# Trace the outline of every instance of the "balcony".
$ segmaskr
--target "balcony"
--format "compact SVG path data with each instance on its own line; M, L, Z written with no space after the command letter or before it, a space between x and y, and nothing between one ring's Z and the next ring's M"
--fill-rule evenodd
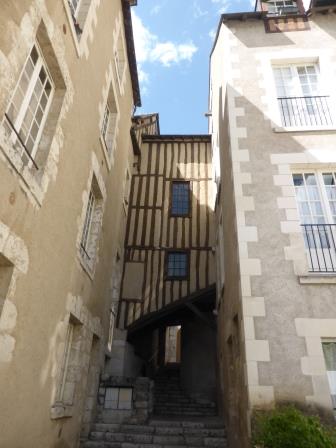
M333 120L330 107L330 96L306 96L304 97L280 97L278 100L281 116L282 125L287 128L294 127L329 127L333 126Z
M286 6L278 7L269 7L267 14L267 16L273 17L274 16L280 16L295 15L299 14L299 10L297 6L295 5L284 5Z
M309 271L316 273L336 273L336 247L335 243L336 239L336 224L303 224L302 227L309 264Z

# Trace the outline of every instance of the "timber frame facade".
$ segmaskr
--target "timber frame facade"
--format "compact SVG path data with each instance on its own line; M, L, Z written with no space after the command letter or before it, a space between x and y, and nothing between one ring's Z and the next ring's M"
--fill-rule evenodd
M126 229L124 267L121 288L117 324L118 328L125 328L137 320L197 291L207 288L214 283L213 227L212 196L212 168L210 136L162 135L156 133L158 126L150 125L154 133L142 133L140 155L135 163L132 177L129 210ZM190 182L190 213L186 216L175 216L171 212L172 183L176 181ZM182 279L166 277L167 256L171 252L187 253L187 276ZM130 282L136 298L132 296L129 286ZM135 121L141 121L136 116Z

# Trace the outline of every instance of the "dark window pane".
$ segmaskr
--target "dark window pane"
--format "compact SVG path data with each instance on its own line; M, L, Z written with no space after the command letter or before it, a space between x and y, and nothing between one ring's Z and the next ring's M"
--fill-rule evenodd
M167 274L169 278L184 278L186 277L188 273L187 262L188 258L186 253L184 252L178 252L174 253L172 252L168 254L167 269Z
M173 182L172 187L172 214L179 216L185 216L189 215L190 209L190 187L189 182Z

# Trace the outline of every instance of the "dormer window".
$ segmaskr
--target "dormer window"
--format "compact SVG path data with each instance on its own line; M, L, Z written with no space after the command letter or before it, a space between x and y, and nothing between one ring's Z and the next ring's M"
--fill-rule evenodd
M272 0L267 2L268 8L268 15L277 16L281 16L291 14L296 14L298 13L298 9L297 2L293 0Z

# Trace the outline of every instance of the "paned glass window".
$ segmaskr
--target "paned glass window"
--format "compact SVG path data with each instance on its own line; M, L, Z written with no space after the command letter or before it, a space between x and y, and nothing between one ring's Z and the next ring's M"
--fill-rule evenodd
M171 211L172 216L188 216L190 212L190 183L186 182L174 181L172 184L172 188Z
M124 410L128 410L132 409L132 404L133 388L125 388L111 387L106 389L105 393L105 397L104 408L107 409Z
M277 0L273 1L269 1L267 4L268 4L268 14L277 15L281 15L293 13L296 13L298 10L296 1L290 0Z
M21 74L12 99L6 113L6 118L4 122L6 132L11 140L13 145L23 157L27 152L33 158L36 153L53 95L54 89L52 81L45 63L42 57L37 45L34 45L26 62L23 70Z
M102 122L101 127L101 133L108 155L111 156L113 151L116 135L117 120L118 112L117 105L114 90L111 84L109 91Z
M185 252L168 252L167 267L167 277L170 278L182 279L188 277L188 254Z
M95 195L92 189L91 189L88 202L86 213L83 230L81 242L81 253L84 258L90 259L90 256L88 252L90 237L91 228L92 224L96 200L95 199Z
M69 0L69 5L72 13L74 17L77 17L81 0Z
M328 341L324 341L322 344L325 361L326 366L329 385L333 404L333 408L336 409L336 340L332 340Z

